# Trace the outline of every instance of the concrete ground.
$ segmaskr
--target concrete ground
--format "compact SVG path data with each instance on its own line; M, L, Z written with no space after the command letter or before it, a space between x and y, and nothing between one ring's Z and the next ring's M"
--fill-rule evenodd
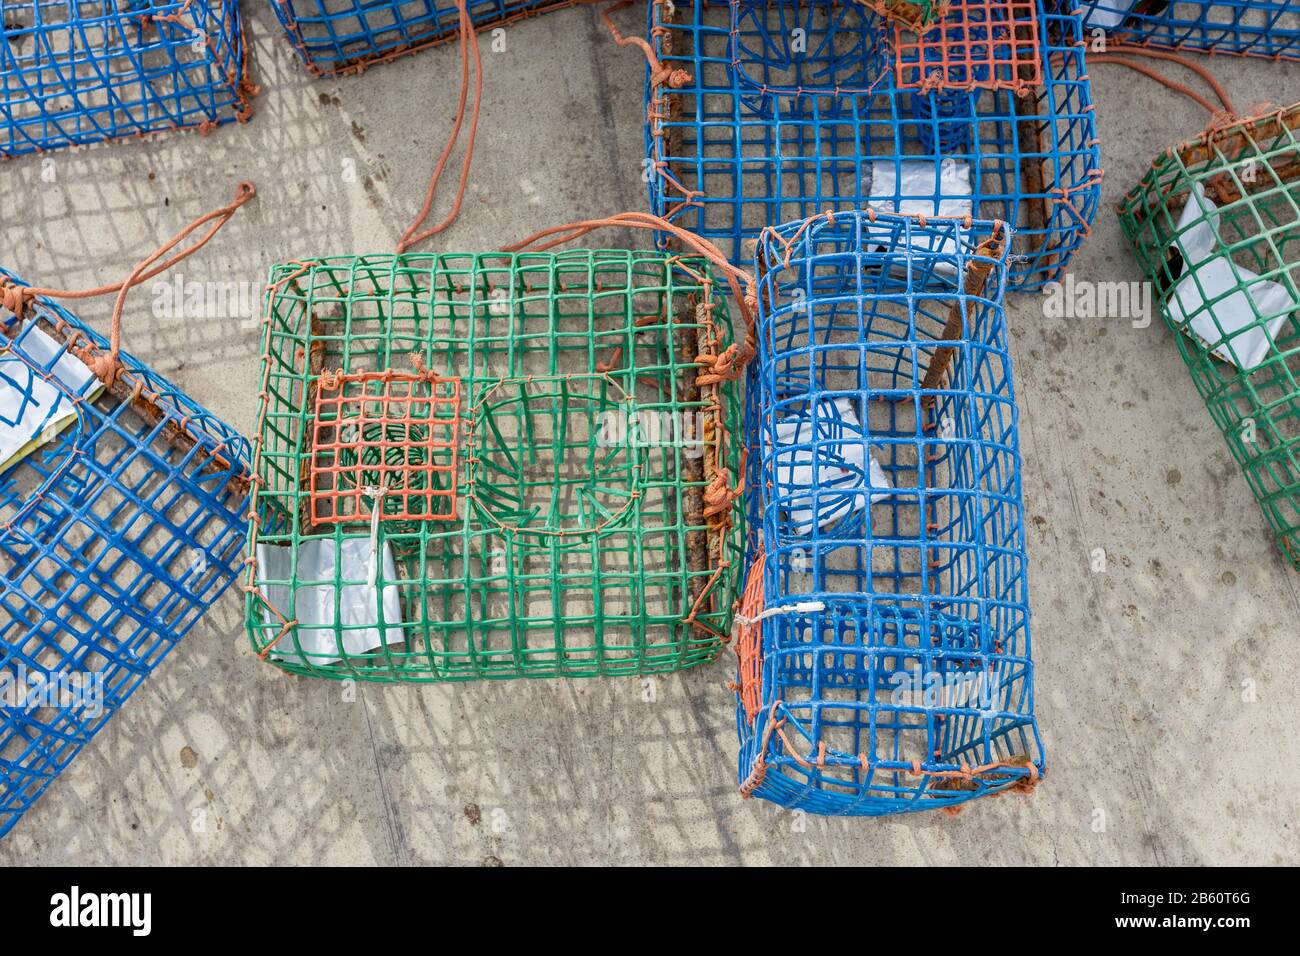
M1300 577L1279 558L1262 517L1159 320L1142 330L1121 319L1047 319L1037 296L1009 300L1022 426L1039 716L1051 770L1034 796L981 801L959 814L876 820L804 818L736 795L731 655L712 666L652 681L549 681L450 687L363 686L351 702L338 684L289 677L254 658L243 631L241 595L232 589L0 846L0 864L83 863L786 863L1275 864L1300 860L1300 747L1293 714L1300 683ZM416 211L455 103L459 65L454 45L424 52L352 79L311 81L294 58L266 4L247 3L261 93L252 122L201 137L183 134L10 162L0 168L0 262L39 284L81 287L117 279L189 219L228 200L238 179L254 181L260 193L199 256L179 268L192 279L263 282L270 263L317 254L388 251ZM487 90L469 200L438 248L484 250L571 219L642 208L642 59L611 42L594 11L584 7L508 27L504 52L485 51ZM1118 66L1093 67L1106 173L1101 214L1074 267L1076 279L1139 280L1112 209L1157 153L1205 125L1201 108ZM152 319L144 289L127 324L127 346L248 435L254 424L259 349L255 322ZM1300 100L1300 66L1220 58L1205 60L1241 105ZM112 306L106 298L79 310L102 329ZM648 237L607 234L601 243L644 244ZM1107 569L1091 570L1099 547Z

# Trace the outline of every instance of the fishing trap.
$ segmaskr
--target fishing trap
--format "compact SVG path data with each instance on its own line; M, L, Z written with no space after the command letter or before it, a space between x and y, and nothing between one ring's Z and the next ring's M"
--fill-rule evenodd
M255 450L258 507L249 546L247 626L255 651L291 673L382 681L456 681L497 678L652 674L713 660L729 632L742 546L737 384L714 359L733 353L728 303L703 260L648 251L571 251L560 253L402 255L328 258L279 266L271 274L262 402Z
M1085 34L1091 38L1099 31L1110 39L1128 44L1140 44L1179 50L1252 55L1291 60L1300 59L1300 6L1292 0L1057 0L1061 7L1077 12L1082 19Z
M291 43L310 73L319 77L360 72L373 65L454 40L459 36L459 8L454 0L271 0L271 4ZM467 11L476 31L496 27L573 4L574 0L468 0Z
M5 0L0 15L0 158L183 128L206 132L218 125L248 119L256 90L248 76L248 58L237 0L117 0L105 3L82 0Z
M249 450L244 439L147 366L123 351L116 379L110 386L90 372L84 358L109 352L107 342L55 302L38 298L19 315L0 307L0 836L9 830L231 584L242 562L248 510ZM13 275L0 269L0 293L22 286Z
M759 242L758 354L747 383L747 444L752 450L748 508L753 534L736 638L740 791L794 809L833 815L879 815L947 807L1007 789L1031 789L1046 766L1034 716L1025 541L1017 419L1003 304L1009 266L1007 227L998 222L879 215L870 211L827 214L765 231Z
M733 261L751 264L761 229L823 212L869 208L881 213L998 219L1014 225L1015 256L1008 279L1011 288L1031 290L1059 277L1088 231L1098 205L1101 175L1092 99L1078 17L1051 11L1039 0L959 0L935 7L929 26L915 27L880 10L892 4L839 0L760 0L688 4L657 0L650 6L650 37L657 59L647 72L647 174L652 212L717 244Z
M1300 283L1300 151L1296 131L1300 123L1300 104L1210 130L1157 158L1141 182L1123 198L1119 209L1122 227L1154 289L1155 304L1171 331L1199 392L1260 505L1277 543L1292 562L1300 567L1300 363Z

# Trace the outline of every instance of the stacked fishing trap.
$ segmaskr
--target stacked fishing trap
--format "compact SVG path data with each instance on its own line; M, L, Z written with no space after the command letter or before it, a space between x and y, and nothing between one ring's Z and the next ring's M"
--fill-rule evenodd
M458 38L459 12L456 0L334 0L271 0L271 4L296 52L313 75L324 76L360 72L370 66ZM475 29L500 26L550 10L571 5L575 0L466 0L467 11Z
M944 807L1004 789L1031 787L1045 767L1034 717L1017 417L1002 300L1009 272L1008 231L1004 223L878 215L869 211L827 214L765 231L759 242L758 355L748 382L746 429L752 453L748 510L752 527L748 576L740 603L738 706L741 790L787 807L832 814L877 815Z
M8 0L0 8L0 158L180 128L207 129L250 116L253 87L248 78L246 49L236 0L117 0L108 3L77 0Z
M1300 302L1300 168L1300 105L1215 127L1158 158L1140 184L1121 201L1121 224L1156 292L1158 307L1176 340L1198 390L1227 441L1285 554L1300 568L1300 325L1296 320Z
M1125 43L1148 44L1155 47L1271 57L1281 59L1300 59L1300 7L1292 0L1057 0L1063 11L1078 10L1086 34L1102 31L1108 38Z
M732 346L728 305L703 260L653 252L575 251L562 253L343 257L283 265L272 272L265 346L263 395L255 453L258 504L249 542L247 624L254 650L283 668L299 674L371 680L450 681L490 678L650 674L713 660L728 633L741 557L737 385L709 365Z
M763 227L840 209L1004 220L1014 227L1015 254L1008 281L1013 288L1032 290L1059 277L1089 228L1098 204L1100 171L1092 101L1079 18L1025 0L960 0L942 5L784 0L735 0L728 4L684 4L658 0L651 3L650 26L656 60L647 73L647 161L652 211L718 244L736 262L753 262L755 241Z
M0 836L9 830L235 578L242 559L248 507L248 447L243 439L161 377L124 352L112 385L93 375L86 361L106 354L109 344L57 304L38 298L25 307L0 309ZM16 294L17 279L0 269L0 292Z

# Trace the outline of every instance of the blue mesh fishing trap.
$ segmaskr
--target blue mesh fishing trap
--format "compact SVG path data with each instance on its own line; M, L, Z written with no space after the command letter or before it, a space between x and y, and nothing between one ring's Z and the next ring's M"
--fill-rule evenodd
M1063 8L1074 9L1081 16L1085 33L1103 30L1109 38L1126 43L1141 43L1161 47L1300 60L1300 5L1293 0L1175 0L1057 0Z
M1031 788L1045 767L1034 714L1017 418L1002 301L1009 264L1003 223L838 212L766 231L759 242L758 356L751 367L746 429L751 458L749 511L752 527L760 530L738 614L740 790L791 808L836 815L877 815L943 807L1009 788Z
M289 39L310 72L321 77L346 72L358 72L371 65L455 39L458 35L459 13L455 0L271 0L272 6ZM477 28L502 25L556 8L572 5L575 0L468 0L468 14Z
M872 207L881 212L1001 219L1016 227L1009 286L1030 291L1058 277L1085 236L1098 206L1101 176L1093 105L1078 17L1047 10L1040 0L957 0L946 7L948 17L917 35L860 3L825 0L763 0L686 4L655 0L650 7L650 38L663 69L647 73L647 173L652 211L711 240L737 262L752 263L756 238L763 227L834 210Z
M0 469L0 836L8 831L234 579L240 565L247 522L248 452L247 441L126 352L119 356L124 369L112 387L103 386L68 349L71 342L107 350L107 343L71 314L49 300L37 299L23 321L0 309L0 392L10 397L0 409L0 427L9 427L44 402L42 443ZM0 280L17 280L0 269Z
M247 77L247 54L236 0L119 0L115 2L83 2L79 0L8 0L0 6L0 158L69 146L181 128L206 129L250 116L253 88Z

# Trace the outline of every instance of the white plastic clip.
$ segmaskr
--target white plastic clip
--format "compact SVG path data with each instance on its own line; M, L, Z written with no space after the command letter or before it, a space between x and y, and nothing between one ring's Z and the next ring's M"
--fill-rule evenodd
M823 601L807 601L783 605L779 605L768 608L753 617L749 617L739 614L735 615L735 621L742 626L751 626L758 623L767 618L782 614L802 614L823 611L827 608Z
M379 487L367 486L362 492L373 499L370 542L371 551L367 584L371 587L375 586L377 582L379 559L379 548L378 537L385 489Z

